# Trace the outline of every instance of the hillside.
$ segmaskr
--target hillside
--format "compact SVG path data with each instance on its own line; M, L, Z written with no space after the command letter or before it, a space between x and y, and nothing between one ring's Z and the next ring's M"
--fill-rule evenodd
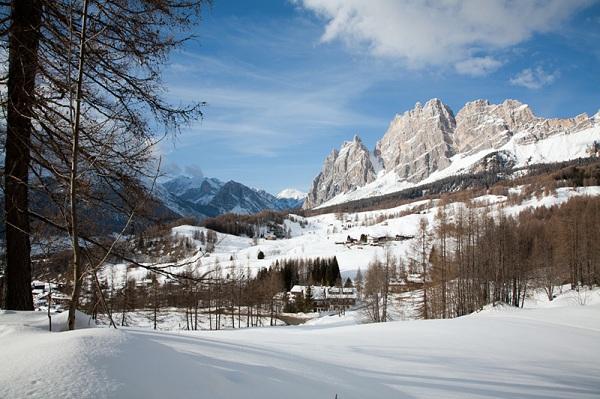
M226 270L233 267L253 270L253 274L262 268L267 268L278 260L293 258L337 257L343 277L353 276L360 267L364 272L374 257L383 258L385 247L375 245L346 245L348 236L358 239L363 234L370 237L391 237L402 236L408 239L389 241L387 245L395 256L405 259L409 256L420 219L425 217L433 230L435 216L438 211L439 200L421 200L387 209L360 212L330 213L306 217L292 215L284 221L284 227L290 231L290 238L271 240L260 238L256 240L249 237L218 233L213 253L205 254L196 251L204 246L196 238L200 232L206 234L208 230L202 227L184 225L173 228L171 235L177 239L191 239L194 247L189 258L179 258L176 264L195 264L194 272L200 274L213 269L217 265ZM563 187L548 195L526 194L526 186L509 189L505 194L485 194L471 199L478 212L502 212L516 216L521 211L532 208L562 204L575 197L600 196L600 186L584 187ZM128 276L142 279L148 272L143 268L127 268L127 264L120 263L108 266L102 276L108 279L117 278L117 286L122 285L127 270ZM457 201L447 207L455 211L466 206L465 202ZM175 266L167 269L173 272L180 272L180 267ZM264 259L257 259L259 251L264 253ZM523 194L523 199L515 202Z

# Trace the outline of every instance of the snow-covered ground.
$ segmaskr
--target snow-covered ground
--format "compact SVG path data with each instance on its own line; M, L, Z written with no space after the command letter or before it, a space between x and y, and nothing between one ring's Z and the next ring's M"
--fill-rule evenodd
M292 188L288 188L279 192L276 196L276 198L283 199L290 199L303 200L307 195L306 193L297 189Z
M162 397L251 398L340 398L598 398L600 390L600 291L587 292L586 306L579 305L581 296L569 291L548 304L540 294L527 303L528 309L519 309L497 306L469 316L450 320L404 321L364 325L334 323L330 320L303 326L247 329L231 331L159 332L137 329L88 328L70 332L48 333L45 314L38 312L0 312L0 398L158 398ZM81 325L87 325L85 316L81 315ZM64 325L66 314L58 315Z
M197 317L197 327L195 317L193 317L189 327L186 319L186 315L184 310L172 308L162 309L157 312L157 329L164 331L189 330L195 327L199 330L203 330L216 329L215 315L212 315L212 321L209 319L209 315L201 309ZM152 310L136 310L127 312L125 316L125 325L140 328L153 329L154 314ZM220 329L245 328L247 320L244 313L238 318L237 313L232 321L231 314L222 314L220 321ZM101 325L110 326L110 320L106 314L98 314L98 321ZM258 321L258 326L270 326L270 317L261 316ZM122 313L116 312L112 314L115 324L120 325L123 320ZM274 319L275 325L286 325L280 319Z

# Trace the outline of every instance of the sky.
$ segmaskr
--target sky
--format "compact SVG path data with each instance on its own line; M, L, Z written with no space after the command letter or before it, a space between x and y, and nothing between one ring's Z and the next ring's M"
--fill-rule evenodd
M357 133L370 150L383 135L393 117L433 98L439 98L456 112L468 101L483 98L495 103L514 98L530 105L537 115L545 117L569 117L585 112L592 116L600 109L600 1L584 0L277 0L213 0L193 32L195 38L173 53L164 69L167 99L176 104L205 101L202 119L184 128L176 139L163 142L160 149L165 172L171 175L204 176L236 181L274 193L290 187L308 191L327 154Z

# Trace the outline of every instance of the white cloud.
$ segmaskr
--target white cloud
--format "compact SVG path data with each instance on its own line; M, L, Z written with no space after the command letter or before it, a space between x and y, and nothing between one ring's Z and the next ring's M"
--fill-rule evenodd
M190 176L196 178L203 178L204 174L201 168L197 165L188 165L186 166L185 167L185 173Z
M165 175L171 176L175 176L181 174L182 171L180 166L176 163L172 162L166 162L161 166L161 170L160 172Z
M455 65L455 68L457 72L464 75L477 76L483 76L488 74L498 69L502 64L502 62L490 56L484 57L476 57L457 62Z
M362 51L366 48L374 56L401 59L408 67L419 68L426 66L455 65L458 72L482 74L500 66L492 58L486 57L486 53L501 50L525 41L537 33L547 32L557 28L576 11L589 4L592 0L537 0L533 1L513 0L456 0L434 1L412 0L298 0L294 2L313 12L327 21L321 40L325 43L340 39L350 48Z
M520 86L530 89L539 89L554 82L559 75L559 71L549 72L544 71L542 67L539 66L535 68L528 68L524 69L512 78L510 80L511 85Z

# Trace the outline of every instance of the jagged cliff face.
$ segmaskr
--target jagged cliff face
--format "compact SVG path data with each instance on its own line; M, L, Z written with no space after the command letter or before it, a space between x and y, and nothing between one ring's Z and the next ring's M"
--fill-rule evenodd
M556 119L546 119L535 116L529 106L515 100L507 100L500 104L492 104L486 100L477 100L466 104L455 116L451 109L438 99L432 99L424 105L417 103L415 108L395 117L390 124L388 129L371 154L358 138L344 144L339 152L335 150L325 160L322 171L314 181L304 206L308 208L317 206L341 193L345 193L374 181L377 176L376 172L382 165L384 173L395 172L399 181L418 183L436 171L441 171L452 163L451 159L455 154L470 155L486 149L499 149L510 141L517 144L528 144L562 133L574 133L591 127L599 122L583 113L574 118ZM511 164L511 152L504 151L496 155L481 159L482 165L472 165L473 171L498 163Z
M394 118L382 139L377 143L375 152L382 160L385 170L394 170L400 177L409 181L420 181L436 170L444 168L450 164L449 159L453 154L453 141L452 134L456 126L456 122L452 111L438 99L429 100L423 107L419 102L414 109Z
M454 134L455 152L469 154L486 148L498 148L505 144L515 135L520 133L516 143L523 144L535 142L559 133L579 131L591 127L593 123L592 119L586 114L581 114L574 118L550 119L536 117L528 105L515 100L507 100L500 104L491 104L486 100L477 100L466 104L459 112L456 117L456 130Z
M515 100L507 100L500 105L491 104L486 100L477 100L466 104L458 113L456 117L456 129L454 133L455 141L455 148L458 153L471 153L488 148L498 148L508 142L515 133L522 128L529 125L536 119L529 107Z
M369 183L373 181L376 177L375 167L371 159L371 155L358 136L355 136L353 140L349 142L345 142L339 150L333 150L325 160L321 172L314 180L303 207L310 208L316 206L327 200L341 193L346 192Z

